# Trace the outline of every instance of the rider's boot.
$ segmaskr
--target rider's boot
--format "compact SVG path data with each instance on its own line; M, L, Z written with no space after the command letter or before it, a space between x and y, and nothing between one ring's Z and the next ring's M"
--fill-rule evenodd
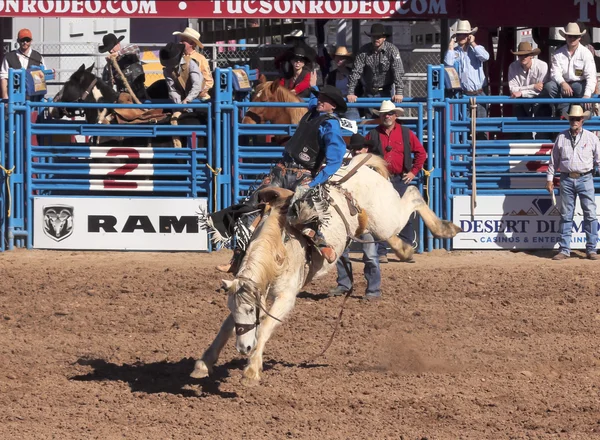
M232 273L234 274L238 272L240 266L244 256L245 252L240 249L235 249L232 259L228 263L221 265L216 266L217 270L224 273Z
M324 237L321 232L307 227L302 230L302 234L308 238L312 241L316 248L327 262L331 264L335 262L337 258L337 255L334 249L326 243Z

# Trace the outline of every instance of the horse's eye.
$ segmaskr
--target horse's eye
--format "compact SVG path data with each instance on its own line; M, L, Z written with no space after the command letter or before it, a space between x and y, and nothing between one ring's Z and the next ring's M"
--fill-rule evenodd
M247 313L249 314L247 315L253 315L255 313L255 309L254 307L250 307Z

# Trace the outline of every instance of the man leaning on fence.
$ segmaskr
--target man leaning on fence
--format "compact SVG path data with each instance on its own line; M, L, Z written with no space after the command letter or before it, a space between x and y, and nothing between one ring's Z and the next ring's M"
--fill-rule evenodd
M17 40L19 48L8 53L5 57L0 68L0 79L1 97L8 100L8 88L9 68L16 69L30 69L35 66L45 67L45 62L43 56L38 52L31 48L32 40L32 32L28 29L22 29L18 31ZM40 100L41 96L29 97L28 95L27 100Z
M397 47L386 40L390 35L386 30L384 24L376 23L371 26L371 32L366 34L371 38L371 42L361 47L355 57L353 69L348 81L348 90L347 101L352 103L357 101L356 89L359 81L363 82L365 96L380 97L391 97L393 102L401 102L403 98L403 83L404 69L400 53Z
M130 94L130 89L141 103L148 99L145 84L145 74L140 59L140 51L138 45L128 45L122 47L121 42L124 39L124 35L117 38L114 34L110 33L103 37L103 42L98 49L100 53L110 53L106 58L107 62L102 73L102 80L113 87L116 87L117 92ZM126 101L122 96L119 99L120 102Z
M189 66L191 60L193 60L197 63L203 78L204 84L202 89L198 96L200 100L205 101L210 100L209 92L214 85L214 79L208 61L204 55L195 50L197 46L200 49L204 47L200 40L200 33L191 28L187 27L183 32L175 31L172 35L178 35L181 43L184 45L184 51L183 58L187 65Z
M554 171L560 171L560 217L559 231L560 235L559 248L559 253L554 256L552 260L563 260L569 258L576 198L579 197L581 208L583 212L583 230L586 236L586 258L593 260L600 259L596 250L598 239L598 224L596 210L594 181L593 176L594 168L600 164L600 141L596 135L590 131L583 129L584 120L589 116L589 111L584 112L580 105L572 105L568 115L570 128L560 133L553 147L547 171L547 179L546 188L552 195L554 190Z
M551 98L590 98L595 91L597 82L596 67L593 56L589 49L580 44L581 38L587 31L581 31L578 23L568 23L564 30L558 31L566 40L566 44L557 50L552 57L551 74L551 81L545 84L545 89ZM557 105L557 116L566 117L566 113L569 103L562 103Z
M537 58L541 51L538 47L534 49L528 41L519 43L517 51L510 51L519 59L510 64L508 73L509 87L511 94L511 98L525 98L548 97L548 93L544 91L544 85L549 79L548 67L547 63ZM538 104L515 104L513 107L515 117L550 116L550 113L546 109L549 107Z
M174 103L179 104L187 104L196 99L203 88L203 79L198 64L194 61L188 63L183 57L184 49L184 45L170 42L159 51L159 60L164 67L163 72L168 88L169 96Z
M455 34L451 37L448 49L445 55L444 60L445 65L449 67L454 67L459 77L463 95L471 96L478 96L487 95L484 91L487 83L483 67L484 62L488 61L490 56L486 49L482 46L476 43L475 37L478 27L472 28L469 21L465 20L458 20ZM477 104L477 117L487 117L487 111L485 106Z

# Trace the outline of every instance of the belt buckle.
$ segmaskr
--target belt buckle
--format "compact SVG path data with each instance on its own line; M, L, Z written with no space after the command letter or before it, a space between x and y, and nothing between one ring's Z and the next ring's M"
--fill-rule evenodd
M573 172L569 173L569 175L570 178L576 178L574 179L580 178L582 174L577 172Z

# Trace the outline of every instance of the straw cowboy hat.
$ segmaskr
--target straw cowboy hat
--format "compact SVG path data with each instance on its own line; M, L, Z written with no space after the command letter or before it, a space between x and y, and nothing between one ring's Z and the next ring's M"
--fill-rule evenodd
M336 109L335 108L336 113L345 113L347 110L347 104L342 94L336 87L330 85L326 85L319 90L313 89L312 88L312 92L317 98L321 95L325 96L329 98L334 102Z
M344 46L338 46L335 51L334 56L346 58L350 58L352 57L352 53L350 52L348 52L347 48Z
M372 111L375 115L386 114L384 113L395 112L396 116L400 116L404 114L404 113L403 109L396 107L394 103L393 102L389 100L384 100L386 101L383 101L379 109L380 110L376 110L374 108Z
M521 42L518 46L517 51L510 51L515 55L522 56L526 56L530 55L535 56L539 55L541 53L541 49L537 48L533 48L530 42Z
M559 34L564 38L566 38L566 36L581 36L585 34L587 30L581 31L581 30L579 26L576 22L570 22L572 23L568 23L564 30L559 30Z
M569 114L568 112L567 117L583 117L584 119L588 119L591 115L590 111L583 111L583 109L580 105L574 104L570 106Z
M468 35L476 33L479 27L471 28L470 22L467 20L458 20L457 23L456 29L452 37L454 37L458 34L468 34Z
M161 64L166 67L174 67L180 62L185 46L180 43L176 43L170 42L159 51L159 59Z
M173 32L173 35L178 35L181 37L179 38L184 37L194 42L199 48L203 48L204 47L202 43L200 41L200 33L193 29L189 27L186 27L183 32Z
M385 26L381 23L376 23L371 26L371 28L370 33L365 32L366 35L370 37L374 37L378 38L383 37L389 37L390 33L386 30Z
M116 45L120 43L125 37L124 35L121 35L118 39L114 34L111 33L107 34L103 37L103 44L99 46L99 48L98 49L100 53L108 52L113 49Z

